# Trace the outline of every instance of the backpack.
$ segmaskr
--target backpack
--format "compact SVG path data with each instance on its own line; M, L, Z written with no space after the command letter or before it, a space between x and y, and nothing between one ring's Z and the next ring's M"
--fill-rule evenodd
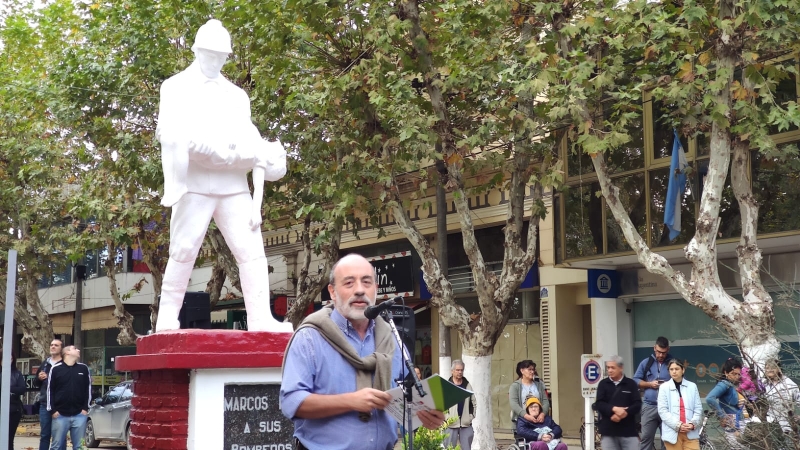
M645 367L643 373L644 377L645 375L645 378L655 361L654 357L652 355L648 357L648 362Z

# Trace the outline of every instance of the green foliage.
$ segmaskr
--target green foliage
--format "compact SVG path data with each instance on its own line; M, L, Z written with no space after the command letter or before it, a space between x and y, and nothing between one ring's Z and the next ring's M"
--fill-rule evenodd
M416 450L454 450L460 448L460 446L452 447L443 445L448 436L447 431L448 426L455 422L456 418L450 418L437 429L431 430L424 427L420 427L415 430L413 434L413 448ZM403 434L403 448L408 449L408 436Z

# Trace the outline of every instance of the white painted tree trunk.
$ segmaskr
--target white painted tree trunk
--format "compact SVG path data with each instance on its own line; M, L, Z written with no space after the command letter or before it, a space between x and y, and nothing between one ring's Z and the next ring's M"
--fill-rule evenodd
M709 88L710 110L725 118L715 117L711 122L708 172L705 177L696 224L695 234L684 250L686 258L693 266L690 275L676 271L662 255L653 252L632 222L619 196L619 188L612 183L610 172L602 152L592 153L592 160L602 193L608 207L630 246L636 253L640 264L651 273L662 276L687 302L703 311L726 331L728 338L738 346L746 363L761 369L767 360L777 358L780 346L775 334L775 320L772 298L761 282L760 273L761 254L757 241L758 206L753 196L747 165L750 145L746 137L735 134L732 130L736 123L731 92L735 83L735 69L742 60L740 44L743 36L730 36L731 30L723 30L713 49L718 58L715 64L719 88ZM740 206L742 231L737 252L743 297L742 302L728 294L720 281L716 245L720 221L720 206L730 166L733 190ZM570 42L561 31L571 18L563 14L554 24L554 30L561 35L560 45L563 58L568 58L572 50ZM585 100L578 100L575 120L581 123L591 123L592 112ZM732 0L721 0L719 4L720 18L728 19L737 6ZM583 132L596 134L595 138L602 139L601 133L588 128ZM731 166L731 153L735 160Z
M449 355L445 357L439 357L439 375L445 379L449 379L452 374L451 369L452 359Z
M464 374L465 378L470 382L476 397L476 406L475 417L472 424L474 435L473 443L471 449L476 450L491 449L495 448L492 420L491 383L492 355L478 356L471 356L466 354L461 357L465 365Z

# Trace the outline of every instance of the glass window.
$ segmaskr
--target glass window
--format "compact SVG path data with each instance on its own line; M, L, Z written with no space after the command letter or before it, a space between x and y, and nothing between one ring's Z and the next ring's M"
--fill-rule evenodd
M97 330L88 330L84 331L84 347L103 347L105 344L105 330L101 329Z
M625 144L605 154L606 162L611 173L616 173L643 168L644 166L644 142L643 129L641 117L637 117L626 126L626 130L630 136L631 140ZM606 120L614 120L611 114L606 114Z
M99 270L98 266L99 260L98 250L91 250L87 251L83 262L86 266L86 278L89 279L97 276Z
M510 320L539 320L540 301L538 288L530 291L517 292L513 303L509 317ZM477 314L481 312L478 297L463 297L456 300L457 305L464 307L469 314Z
M661 101L652 100L652 106L653 128L653 160L670 157L672 153L673 143L674 139L673 130L675 123L668 113L674 108L665 106ZM685 153L689 150L688 142L685 137L681 135L681 143Z
M703 133L699 133L696 138L697 146L697 152L698 156L706 156L710 155L710 141L708 137Z
M644 148L643 125L640 116L628 123L625 128L630 136L630 141L605 154L606 163L611 173L615 173L644 168ZM570 177L587 174L595 172L591 157L572 143L568 141L568 171ZM611 107L606 107L603 120L610 121L615 120L613 111Z
M110 404L115 403L120 399L123 394L125 390L125 384L121 384L115 386L103 395L103 404L106 405Z
M691 188L691 183L687 182L683 192L681 203L681 233L673 240L669 240L669 234L664 223L665 206L670 173L670 169L667 167L662 169L650 171L650 209L651 217L650 221L651 241L651 247L670 245L688 242L695 231L695 217L694 206L696 193Z
M751 153L752 163L752 179L753 193L760 206L758 228L758 233L770 233L800 229L800 214L796 214L800 206L800 158L794 156L789 158L767 157L755 151ZM779 146L782 150L794 143Z
M600 191L599 183L595 182L584 186L572 186L567 189L564 195L565 207L565 228L566 258L584 257L603 253L603 237L602 216L603 208L601 199L596 193Z
M558 264L563 261L564 256L562 252L562 248L563 238L561 224L561 211L560 207L561 203L561 195L555 195L553 205L554 216L553 217L555 234L554 232L555 240L555 259Z
M797 101L798 97L796 75L791 73L782 72L780 74L785 76L785 78L778 80L773 92L774 98L773 102L783 108L791 101ZM798 129L797 127L790 124L789 128L781 130L777 125L770 126L769 131L770 134L775 134ZM771 108L772 102L771 102L762 107L765 114L767 114ZM786 64L790 64L792 62L787 60Z
M638 173L633 175L614 180L614 184L619 188L619 192L620 200L637 230L640 235L644 236L646 228L646 202L644 193L645 183L644 173ZM632 249L625 238L619 225L610 210L606 208L607 253L611 253L624 251L628 251Z
M568 176L571 177L588 174L594 172L594 167L590 156L584 152L581 147L571 142L568 142L567 158Z
M133 385L131 384L126 384L123 392L121 396L120 401L126 401L131 400L133 396L133 392L132 389Z
M636 302L633 307L634 341L652 343L660 336L667 336L671 341L680 340L703 339L724 339L724 334L714 321L705 314L700 309L693 306L684 300L680 299L658 301ZM649 345L652 353L652 344Z

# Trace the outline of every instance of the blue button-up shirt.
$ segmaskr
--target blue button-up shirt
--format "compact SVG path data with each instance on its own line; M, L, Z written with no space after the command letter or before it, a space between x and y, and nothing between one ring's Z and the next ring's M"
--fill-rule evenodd
M650 356L655 359L647 373L644 373L649 358L644 359L639 365L633 377L632 377L638 386L641 381L645 381L650 382L656 380L668 381L671 380L667 363L673 358L671 354L666 355L663 363L657 362L654 354ZM659 388L648 388L644 390L643 403L652 406L657 406Z
M326 449L335 450L391 450L397 441L397 423L391 415L384 411L374 410L368 423L361 421L355 411L320 419L303 419L295 416L299 406L311 393L327 395L342 394L356 391L356 371L345 358L330 345L314 328L303 328L296 333L291 346L286 352L280 395L280 407L284 415L293 421L295 429L294 435L310 450ZM330 317L340 329L348 341L362 358L375 352L374 323L371 321L363 341L358 333L338 311L334 310ZM392 381L399 379L402 366L401 354L396 345L392 368Z

